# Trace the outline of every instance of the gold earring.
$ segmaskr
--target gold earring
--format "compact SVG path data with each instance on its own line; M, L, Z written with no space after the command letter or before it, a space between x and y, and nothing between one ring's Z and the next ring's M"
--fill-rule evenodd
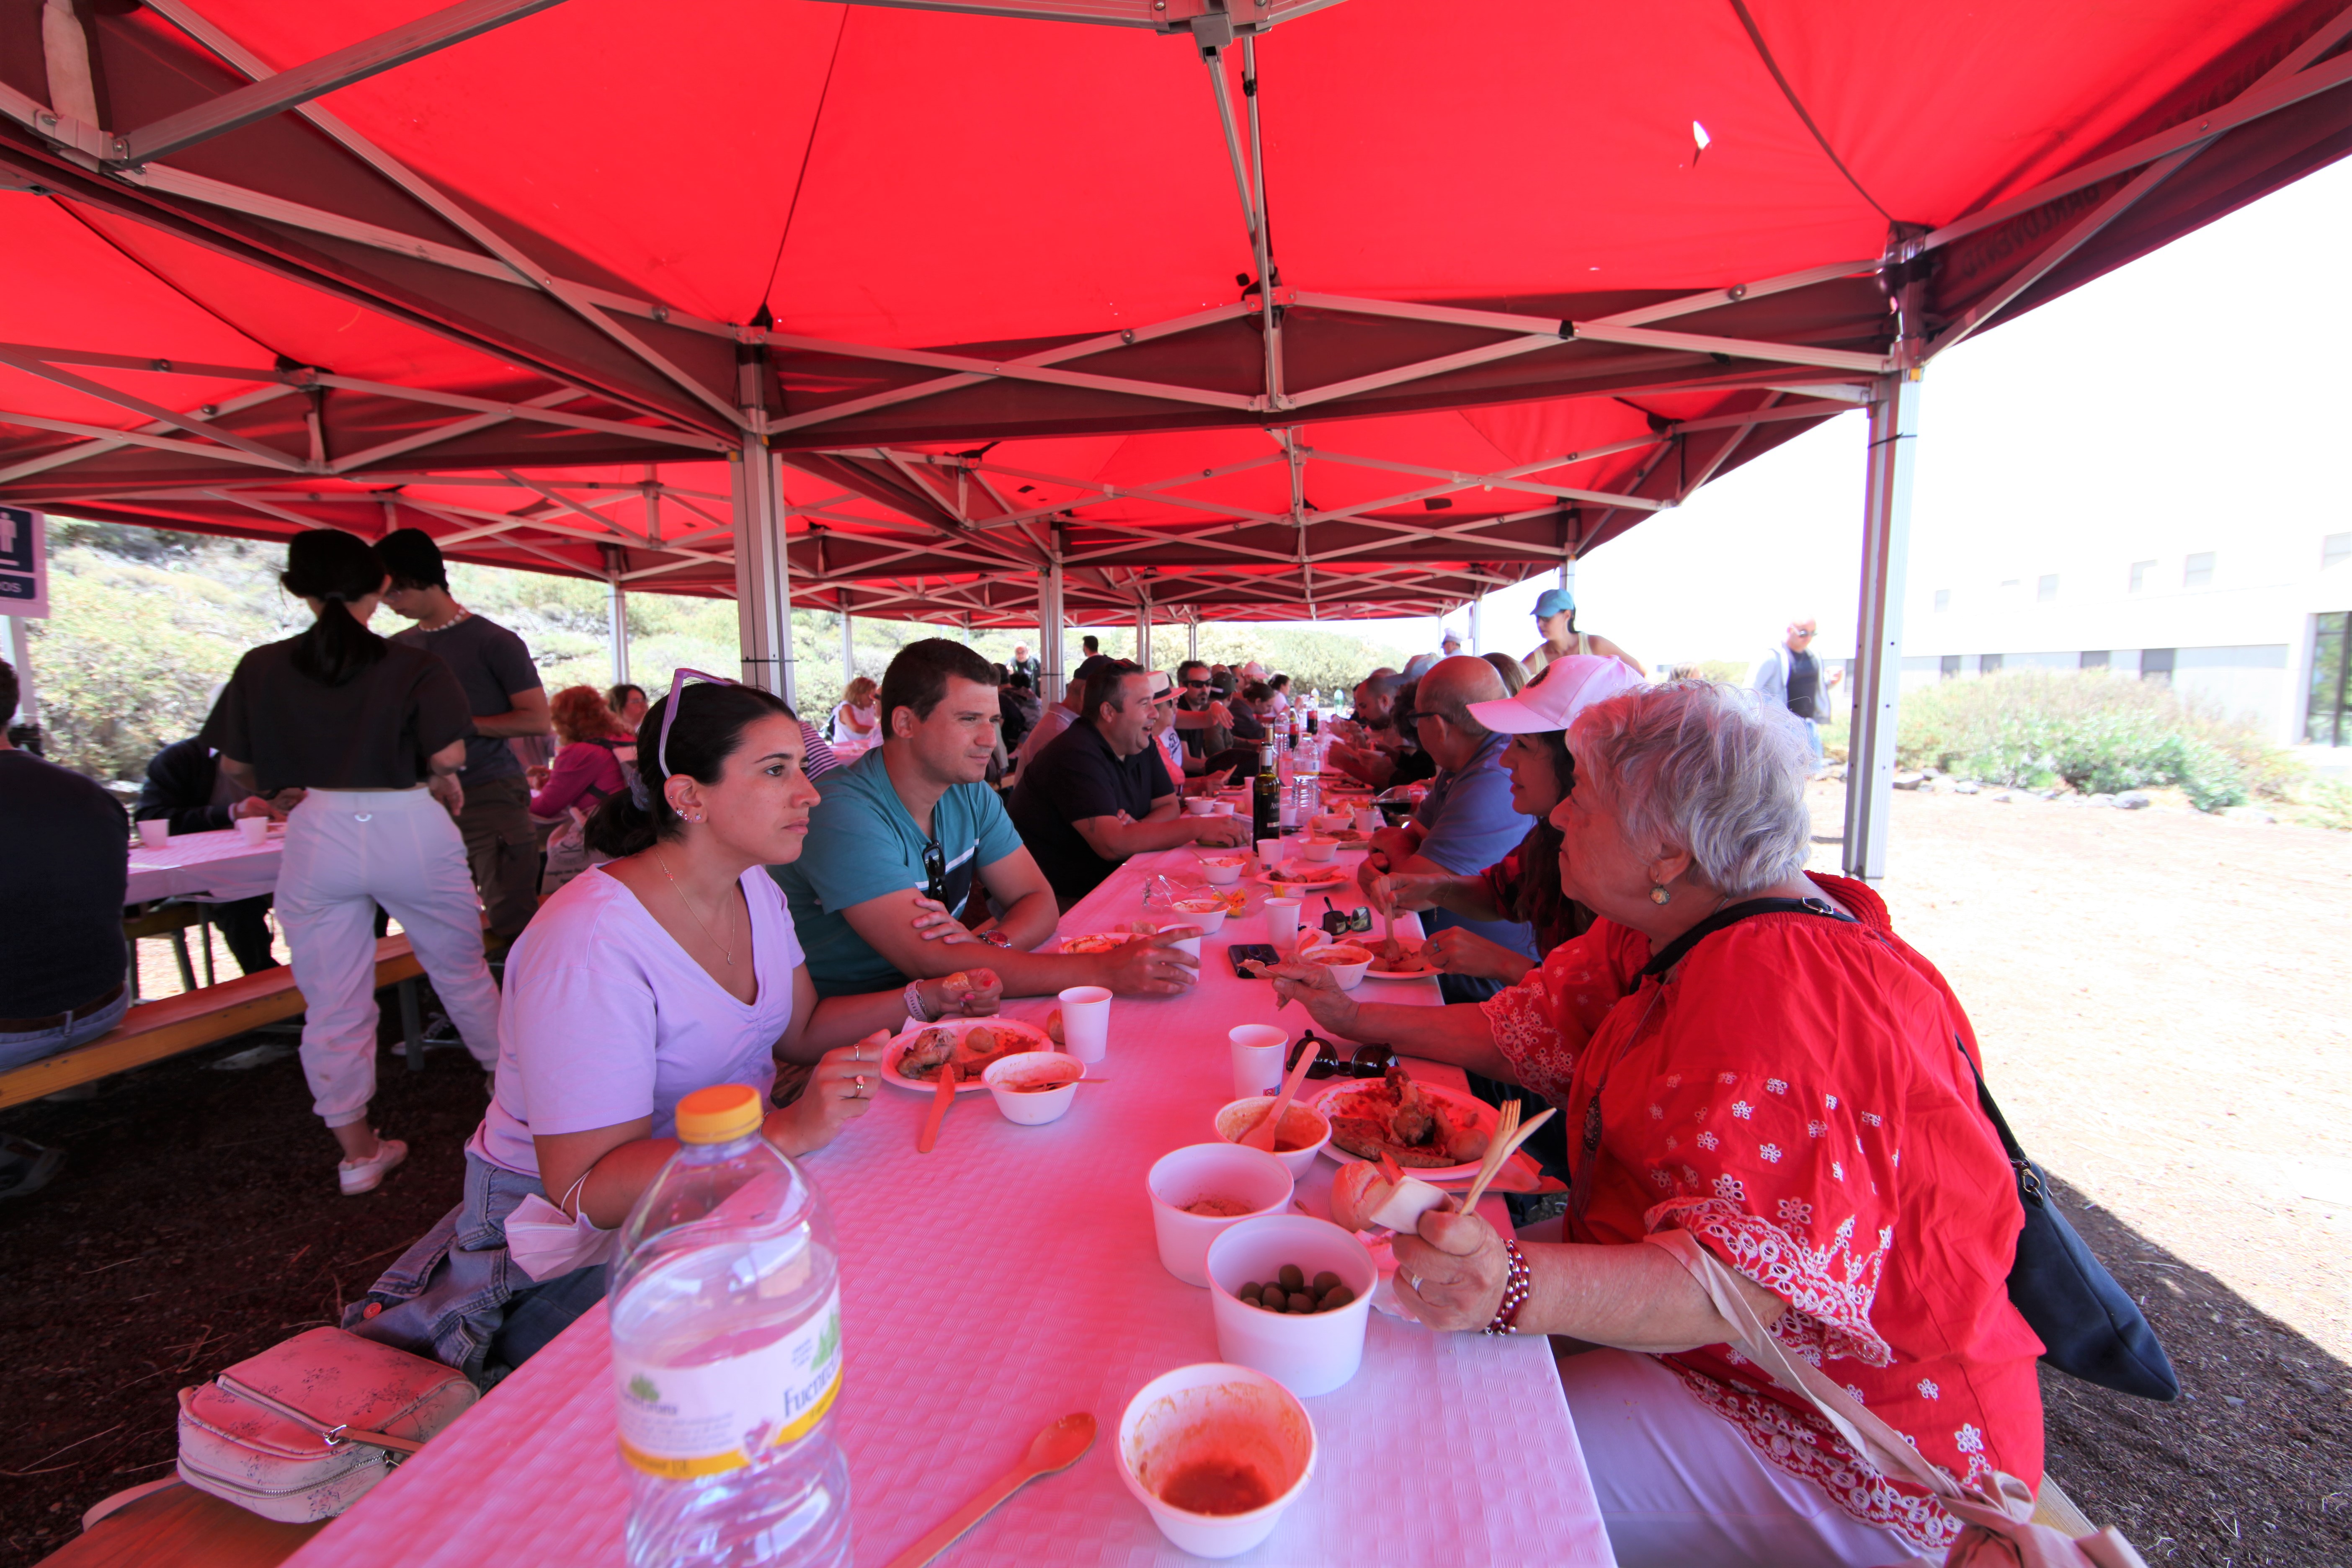
M1670 900L1671 892L1663 885L1654 884L1650 893L1651 901L1657 905L1665 905Z

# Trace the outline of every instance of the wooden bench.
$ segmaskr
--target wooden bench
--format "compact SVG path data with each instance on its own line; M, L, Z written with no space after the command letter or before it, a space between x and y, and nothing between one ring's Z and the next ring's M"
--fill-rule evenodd
M84 1533L40 1562L40 1568L275 1568L325 1527L325 1521L297 1525L267 1520L169 1478L107 1499L84 1517Z
M118 1027L96 1041L0 1073L0 1108L19 1104L224 1040L302 1012L305 1004L289 966L278 967L132 1006ZM376 941L376 987L399 986L405 1058L412 1071L423 1070L423 1047L415 981L423 972L405 935L392 935Z

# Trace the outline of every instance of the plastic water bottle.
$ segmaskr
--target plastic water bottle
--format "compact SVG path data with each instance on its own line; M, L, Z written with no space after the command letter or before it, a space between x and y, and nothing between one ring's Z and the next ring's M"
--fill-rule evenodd
M824 1205L798 1168L760 1136L765 1098L746 1084L700 1089L680 1100L676 1119L682 1145L632 1210L619 1236L620 1257L608 1295L620 1448L633 1490L625 1548L631 1568L848 1568L852 1559L848 1468L830 1426L844 1364L838 1254Z

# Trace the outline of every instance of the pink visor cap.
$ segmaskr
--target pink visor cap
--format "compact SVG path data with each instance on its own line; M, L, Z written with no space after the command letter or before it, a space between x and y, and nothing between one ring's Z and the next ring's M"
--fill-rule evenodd
M1467 704L1466 711L1488 731L1502 733L1537 733L1566 731L1584 709L1642 684L1633 671L1614 657L1567 656L1552 659L1517 697Z

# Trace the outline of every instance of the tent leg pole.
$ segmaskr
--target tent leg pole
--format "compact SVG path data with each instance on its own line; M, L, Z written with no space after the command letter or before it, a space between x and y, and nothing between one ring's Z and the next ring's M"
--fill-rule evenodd
M1139 603L1136 638L1136 661L1147 669L1152 667L1151 630L1151 616L1149 602Z
M745 437L732 469L741 680L780 695L789 703L795 701L789 570L785 550L784 509L780 461L757 434Z
M848 590L841 590L840 636L841 639L842 678L845 692L848 683L856 678L855 652L853 618Z
M29 644L29 618L22 616L9 616L10 658L18 678L19 691L17 717L0 717L0 730L16 724L37 728L40 721Z
M1200 655L1200 626L1196 610L1187 616L1187 659L1197 662Z
M1483 595L1471 597L1467 606L1468 646L1470 654L1475 657L1482 656L1485 651L1482 614Z
M1915 373L1879 378L1870 405L1863 555L1848 758L1843 860L1844 874L1872 884L1883 880L1885 872L1901 679L1903 616L1920 386Z
M1039 580L1039 615L1041 677L1041 701L1058 701L1063 694L1063 625L1064 570L1057 553Z
M620 574L619 551L607 549L608 589L607 604L612 686L618 687L629 682L627 592Z

